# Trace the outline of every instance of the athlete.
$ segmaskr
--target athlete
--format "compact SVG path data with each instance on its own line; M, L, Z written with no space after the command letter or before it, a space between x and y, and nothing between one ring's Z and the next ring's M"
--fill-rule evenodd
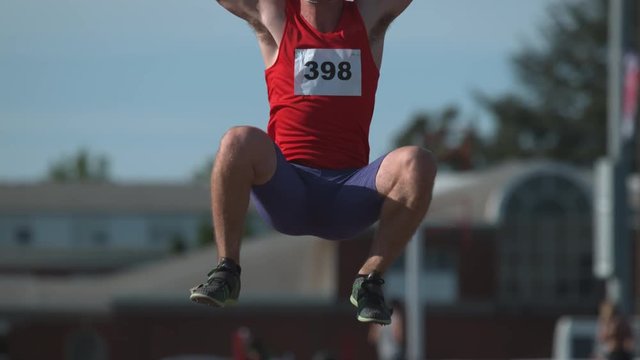
M386 31L392 21L410 5L410 0L217 0L224 8L248 22L255 31L264 63L270 110L267 132L252 127L242 126L231 128L222 138L212 172L211 185L213 221L218 255L218 265L208 275L207 281L191 289L191 300L214 306L224 306L238 300L240 288L240 242L249 201L252 196L261 215L278 231L292 235L313 235L332 240L349 239L379 221L367 260L361 267L354 282L350 300L357 308L357 320L389 325L392 312L385 303L382 288L384 272L402 252L428 210L436 171L435 162L430 152L415 146L401 147L369 163L369 129L372 118Z

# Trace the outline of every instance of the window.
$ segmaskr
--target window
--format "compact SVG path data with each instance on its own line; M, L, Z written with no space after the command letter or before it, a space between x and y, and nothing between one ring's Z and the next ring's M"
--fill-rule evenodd
M445 245L424 243L424 250L422 258L422 273L420 278L421 296L423 300L430 303L449 304L456 302L458 298L458 260L455 249ZM406 258L406 254L404 254L395 261L389 271L385 274L386 288L385 293L388 298L402 298L405 293L405 273L404 273Z
M503 301L521 305L556 305L560 306L573 305L589 306L590 302L595 305L597 298L595 282L591 274L591 209L588 194L579 186L568 178L552 174L541 174L525 179L508 194L503 207L504 217L504 226L501 230L499 247L500 265L500 293Z
M110 240L109 231L109 218L104 216L80 216L74 219L74 244L79 246L88 247L95 247L97 246L102 247L108 245Z
M102 230L98 230L94 232L92 237L93 237L92 241L95 245L100 246L104 246L108 244L109 240L109 238L107 232Z
M182 219L171 216L158 216L153 218L152 218L149 224L149 243L155 246L161 247L173 250L184 249L188 244L184 222L180 221Z
M444 271L448 272L457 270L457 258L454 250L443 246L432 246L429 244L424 245L424 262L423 266L429 271Z
M25 225L23 225L18 227L15 231L15 236L14 234L15 241L18 245L25 246L31 245L33 241L33 236L31 228Z

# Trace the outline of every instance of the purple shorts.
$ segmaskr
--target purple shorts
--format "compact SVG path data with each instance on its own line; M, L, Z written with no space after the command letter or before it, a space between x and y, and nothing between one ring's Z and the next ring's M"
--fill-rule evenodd
M365 230L378 220L384 197L377 192L375 182L377 173L384 156L380 157L370 164L360 169L334 170L317 169L288 162L276 145L277 167L272 178L265 184L253 186L251 196L262 218L279 232L290 235L312 235L332 240L339 240L351 238Z

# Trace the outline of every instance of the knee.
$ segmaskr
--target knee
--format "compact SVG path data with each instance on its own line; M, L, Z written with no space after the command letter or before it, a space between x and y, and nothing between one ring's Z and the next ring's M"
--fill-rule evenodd
M407 146L397 150L398 154L396 159L399 176L404 180L413 183L422 184L431 187L437 172L437 164L435 158L431 152L425 149L415 146Z
M256 185L264 183L270 179L275 172L277 160L274 144L265 132L257 128L246 126L241 126L232 128L226 132L221 141L213 170L215 174L218 168L222 173L229 172L229 169L239 169L250 172L253 175L252 184Z
M431 152L416 146L408 146L396 150L387 155L383 162L376 178L376 185L379 192L386 196L396 200L401 200L406 202L413 208L424 207L417 204L428 204L430 200L436 174L437 168L435 159Z
M224 153L230 153L235 154L243 152L251 151L251 149L258 148L268 141L268 135L258 128L247 126L238 126L230 129L223 135L220 144L219 152Z

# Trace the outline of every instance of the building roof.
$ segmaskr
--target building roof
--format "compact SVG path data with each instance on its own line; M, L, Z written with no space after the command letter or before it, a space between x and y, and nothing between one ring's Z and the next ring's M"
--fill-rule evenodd
M76 246L72 248L64 247L16 246L6 245L1 247L0 254L0 273L49 273L108 272L136 264L162 259L170 255L168 250L158 247L132 248L110 247L87 247Z
M588 185L591 181L591 173L583 170L549 161L534 160L531 161L507 162L491 168L459 173L450 173L442 172L437 175L435 183L433 197L429 212L424 220L428 224L466 224L495 226L501 219L501 205L518 184L530 177L541 174L555 174L571 178L584 188L591 195L591 190Z
M206 280L206 273L214 266L217 256L213 246L109 275L90 275L70 277L44 277L24 275L0 275L0 313L68 312L108 313L115 303L146 301L164 301L175 304L192 305L188 299L188 289ZM268 237L245 240L242 250L242 281L241 304L270 301L333 301L337 293L337 248L335 243L310 236L295 237L273 234Z
M43 213L77 212L158 213L197 212L210 212L210 197L208 185L195 183L175 184L133 184L81 182L75 183L59 183L43 182L41 183L11 184L5 183L0 185L0 213L38 212Z

